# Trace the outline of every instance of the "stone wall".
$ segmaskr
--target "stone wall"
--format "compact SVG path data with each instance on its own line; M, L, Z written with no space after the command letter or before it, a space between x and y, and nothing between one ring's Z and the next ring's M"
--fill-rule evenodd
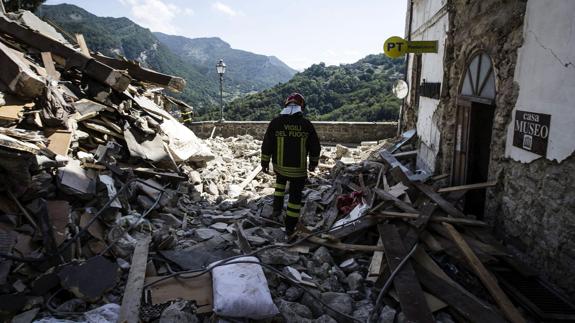
M498 173L499 184L496 190L490 190L488 196L488 206L493 217L490 219L499 236L504 237L505 242L509 245L514 246L517 253L531 268L535 269L548 280L568 292L575 299L575 277L573 273L575 266L575 239L573 239L575 228L575 155L571 156L560 163L542 158L528 164L509 160L498 165L500 169Z
M322 143L333 143L356 144L365 141L376 141L388 138L395 137L397 130L397 122L313 122L315 128ZM222 124L212 121L194 122L189 126L199 138L209 138L215 125L216 127L215 136L229 137L248 134L262 140L269 123L268 121L227 121Z
M493 227L498 236L516 251L518 256L533 269L575 298L575 278L572 274L575 263L575 243L572 237L575 227L575 155L559 163L541 158L530 163L521 163L506 157L507 128L512 120L512 113L521 90L514 80L518 50L523 43L526 0L499 1L495 0L452 0L450 4L450 33L445 50L443 89L439 106L433 117L440 120L441 148L436 161L436 173L451 173L451 168L455 142L457 101L462 77L472 56L481 50L492 58L496 81L495 113L492 131L489 179L499 181L495 188L488 190L486 205L486 219ZM413 111L405 115L417 118L417 112Z

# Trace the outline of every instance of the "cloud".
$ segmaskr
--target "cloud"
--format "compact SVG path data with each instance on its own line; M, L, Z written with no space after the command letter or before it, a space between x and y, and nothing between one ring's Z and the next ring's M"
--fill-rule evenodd
M234 17L243 14L240 12L235 10L229 6L220 2L217 2L212 5L212 8L216 10L229 16Z
M118 0L124 5L130 8L130 12L132 17L137 23L154 31L174 34L178 32L178 29L174 23L174 18L180 14L187 15L193 15L194 11L190 8L181 8L175 5L159 0Z
M195 14L194 10L190 8L185 8L183 11L184 15L189 16L191 16Z

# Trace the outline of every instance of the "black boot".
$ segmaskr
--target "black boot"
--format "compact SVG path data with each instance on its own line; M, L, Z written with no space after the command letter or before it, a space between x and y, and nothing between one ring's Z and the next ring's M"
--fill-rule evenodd
M296 226L299 220L299 218L294 217L290 216L286 216L285 219L285 223L286 233L288 237L291 237L295 231Z

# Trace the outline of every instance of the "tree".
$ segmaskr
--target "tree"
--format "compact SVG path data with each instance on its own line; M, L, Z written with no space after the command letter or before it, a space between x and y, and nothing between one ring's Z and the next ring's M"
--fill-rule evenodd
M46 0L7 0L4 5L6 10L6 11L10 12L15 11L22 9L31 11L35 11L39 6L43 4Z

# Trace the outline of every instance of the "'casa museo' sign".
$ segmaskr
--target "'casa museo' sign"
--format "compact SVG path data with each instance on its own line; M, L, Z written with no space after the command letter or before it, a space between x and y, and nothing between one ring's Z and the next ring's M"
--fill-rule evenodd
M514 130L513 145L541 156L546 156L550 127L550 123L551 115L517 110L515 117Z

